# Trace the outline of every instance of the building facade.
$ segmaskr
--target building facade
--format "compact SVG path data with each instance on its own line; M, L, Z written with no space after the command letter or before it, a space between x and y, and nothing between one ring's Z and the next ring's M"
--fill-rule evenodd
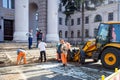
M13 41L11 40L18 41L27 41L27 38L26 33L29 32L30 29L33 29L33 41L36 41L36 30L39 29L44 33L44 40L49 41L57 41L59 40L58 33L58 15L58 1L56 0L52 0L51 2L48 0L0 0L0 41L4 41L6 40Z
M67 41L74 42L72 43L77 43L81 41L82 31L82 27L81 23L82 19L81 14L80 12L76 12L70 16L70 21L68 22L65 21L65 14L63 14L62 10L57 11L59 0L52 0L52 2L49 0L0 0L0 41L10 40L10 41L14 40L15 41L23 41L27 40L27 36L25 34L31 29L33 29L34 41L36 41L36 29L41 29L44 34L44 40L49 41L58 41L60 37L61 38L64 39ZM97 29L99 25L99 23L103 22L114 21L120 21L120 1L118 0L106 0L105 3L100 6L99 5L95 11L85 11L85 23L84 36L86 40L90 38L94 38L94 37L96 34ZM60 8L63 9L65 8ZM59 34L59 38L58 36Z
M84 21L85 19L84 28L84 34L85 40L87 40L91 38L94 38L96 35L97 29L99 25L99 23L111 21L120 21L120 1L118 0L105 0L104 4L101 4L103 5L97 7L96 10L92 11L89 11L85 10L85 14ZM59 15L59 37L69 41L74 44L76 44L80 42L81 41L82 33L82 19L81 12L75 12L75 13L71 15L70 20L66 26L65 17L65 15L63 14L64 8L63 8L64 7L60 8ZM63 11L61 10L62 9L63 9Z
M2 0L0 0L0 41L7 40L13 40L13 36L14 26L14 6L9 5L2 5L7 3L9 4L10 3L13 5L14 5L14 3L8 2L4 3L6 2L2 2Z

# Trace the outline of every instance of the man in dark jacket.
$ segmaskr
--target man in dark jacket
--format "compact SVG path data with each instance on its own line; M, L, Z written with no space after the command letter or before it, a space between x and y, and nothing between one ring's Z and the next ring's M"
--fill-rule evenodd
M43 39L43 32L42 34L41 30L39 30L36 35L37 37L37 43L36 47L38 47L38 43L39 39L41 42Z

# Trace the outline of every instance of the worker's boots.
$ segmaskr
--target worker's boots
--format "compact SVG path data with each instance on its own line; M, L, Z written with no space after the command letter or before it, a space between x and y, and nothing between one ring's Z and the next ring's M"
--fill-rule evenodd
M80 62L81 64L85 64L85 58L84 57L80 57Z

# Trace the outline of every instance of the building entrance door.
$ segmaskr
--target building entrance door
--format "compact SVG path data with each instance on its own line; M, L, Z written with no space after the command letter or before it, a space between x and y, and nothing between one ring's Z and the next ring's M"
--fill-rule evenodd
M3 41L3 28L1 23L0 28L0 41Z
M4 20L4 40L9 40L9 41L13 40L13 20Z

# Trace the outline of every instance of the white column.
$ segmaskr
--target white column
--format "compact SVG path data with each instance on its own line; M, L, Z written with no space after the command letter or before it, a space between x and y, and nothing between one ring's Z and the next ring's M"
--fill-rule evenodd
M16 41L22 41L20 42L24 41L28 41L27 40L26 32L27 34L29 27L29 0L15 0L15 26L14 39Z
M51 42L55 42L59 41L58 32L58 0L47 0L47 30L46 41Z

